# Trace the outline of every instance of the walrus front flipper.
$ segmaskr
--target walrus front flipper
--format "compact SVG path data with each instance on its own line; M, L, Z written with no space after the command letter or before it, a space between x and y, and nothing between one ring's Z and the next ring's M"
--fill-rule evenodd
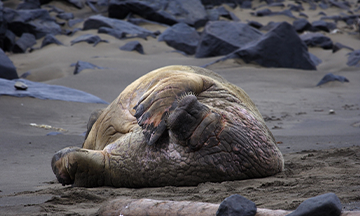
M208 140L212 137L216 137L217 132L222 128L221 119L220 115L211 111L207 106L201 103L197 100L196 96L192 95L187 95L180 100L177 107L167 119L167 125L169 129L171 138L174 139L173 142L182 144L188 147L192 150L195 151L199 149L206 143L211 142Z
M203 89L203 80L198 76L193 76L187 73L180 73L163 79L162 79L146 91L134 108L136 112L134 116L136 117L138 124L142 127L144 135L148 144L151 145L155 143L159 139L166 129L166 125L165 121L168 115L177 107L178 101L182 96L191 92L198 95Z

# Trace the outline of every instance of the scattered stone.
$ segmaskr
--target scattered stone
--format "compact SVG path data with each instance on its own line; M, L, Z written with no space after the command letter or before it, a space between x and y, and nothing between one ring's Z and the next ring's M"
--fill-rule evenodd
M255 216L257 211L257 208L254 202L251 201L240 195L236 194L226 198L225 199L220 205L216 213L216 216L234 216L238 215L245 216Z
M268 31L276 27L279 23L277 22L270 21L268 24L260 28L261 31Z
M333 53L337 52L339 50L344 48L348 49L352 51L354 51L354 49L348 46L342 44L338 42L337 41L334 45L333 43L333 47L332 49Z
M105 69L105 68L97 66L97 65L92 64L88 62L82 61L77 61L77 63L71 65L71 66L75 66L75 69L73 74L75 75L79 73L83 70L88 69Z
M343 83L344 82L349 82L349 81L346 77L332 74L333 73L329 73L327 74L326 74L316 86L319 86L332 81L338 81Z
M41 47L42 49L45 45L46 46L50 44L65 45L58 40L56 38L54 35L49 34L47 35L46 35L42 42Z
M234 58L242 58L246 63L255 62L260 65L266 67L291 68L309 70L316 70L316 66L311 59L306 45L301 40L292 25L291 25L286 22L282 22L264 35L258 40L243 47L226 56L223 60Z
M55 19L50 16L48 11L44 9L20 10L13 10L9 8L4 8L4 16L8 25L8 29L12 31L16 36L20 37L24 33L30 33L34 35L36 39L42 38L47 34L51 34L55 35L61 33L61 29L60 25L56 23Z
M141 54L144 54L143 48L140 42L138 41L131 41L120 47L120 50L129 51L134 51L134 50Z
M74 19L74 14L69 12L65 13L66 12L62 13L61 13L55 16L58 17L60 19L67 20Z
M141 18L129 17L128 16L127 21L135 25L148 24L155 24L157 25L169 27L170 26L162 23L161 23L153 21L148 20Z
M195 52L200 40L200 37L198 33L195 28L191 27L184 23L178 23L168 28L159 36L158 41L165 41L167 45L171 46L177 50L182 51L189 55L191 55L195 54Z
M94 44L93 46L95 47L98 43L103 42L109 43L108 42L107 40L102 40L99 36L90 34L84 34L86 35L82 35L78 37L71 41L71 46L76 43L83 42L85 41L86 42L90 44Z
M23 2L18 5L16 9L18 10L23 9L36 9L40 8L40 1L38 0L24 0Z
M349 66L360 67L360 50L356 50L347 54L348 56L349 54L347 64Z
M300 35L301 40L309 47L320 47L324 49L332 49L333 47L333 43L330 38L320 33L312 33L311 32L304 34Z
M308 21L307 19L303 18L299 19L298 19L293 22L293 25L296 31L300 33L302 33L302 32L310 30L312 27L312 26Z
M32 72L28 71L24 73L19 77L24 79L25 79L25 78L31 74L31 73Z
M226 55L244 46L250 42L254 41L258 39L262 36L262 33L256 29L251 27L244 23L235 22L231 21L209 21L205 27L203 32L202 32L199 44L196 50L195 56L198 58L208 57L215 56Z
M52 132L47 133L46 136L52 136L59 135L63 135L63 133L61 132L56 131L52 131Z
M291 10L287 9L283 11L278 12L274 12L267 8L265 9L263 9L255 12L251 12L252 15L260 17L264 16L268 16L283 15L293 18L297 19L296 18L292 13Z
M304 216L308 215L327 216L340 216L342 207L339 198L333 193L329 193L325 194L310 198L301 203L296 210L286 216Z
M304 9L301 4L293 5L295 4L288 4L289 10L299 12L304 10Z
M18 90L27 90L28 86L24 83L20 81L16 81L18 82L15 82L14 87Z
M243 9L251 9L252 7L252 2L250 0L246 0L241 2L240 7Z
M331 110L330 108L329 113L331 115L335 114L335 112L332 108Z
M80 18L78 19L72 19L68 20L68 26L71 27L72 27L78 23L80 23L84 21L85 20Z
M15 67L13 63L4 52L0 47L0 78L5 79L9 79L9 80L13 79L17 79L18 77L18 75Z
M170 1L153 1L127 0L114 0L110 1L108 9L110 18L124 19L129 13L132 13L140 16L146 19L169 25L173 25L179 22L184 22L189 25L193 26L196 28L206 25L205 24L208 20L206 11L200 0L192 0Z
M307 18L308 18L308 15L304 14L306 13L300 12L299 15L300 16Z
M346 2L340 2L333 0L329 0L329 3L332 5L345 10L349 10L350 8L350 7L349 3L345 1Z
M108 104L107 102L95 96L85 92L78 90L62 86L45 84L46 83L34 82L23 79L17 79L11 80L1 79L0 77L0 95L5 95L19 97L30 97L42 99L59 100L76 102L91 103L95 103ZM28 89L25 91L19 91L14 88L14 83L20 81L28 86Z
M23 33L21 37L16 41L14 46L13 47L12 51L15 53L24 53L30 48L37 43L36 42L35 36L29 33Z
M106 33L120 39L127 38L132 38L136 37L145 38L148 36L153 36L154 38L156 37L153 32L150 31L144 28L134 25L128 22L116 19L109 18L99 15L95 15L90 17L84 22L83 30L94 29L98 29L99 34L100 33Z
M256 21L248 21L248 23L247 24L252 27L258 29L262 28L264 26L262 24Z
M327 32L329 32L337 28L335 23L331 22L326 22L322 20L320 20L312 22L312 25L315 29Z
M64 0L67 2L79 9L82 9L84 6L84 1L82 0Z

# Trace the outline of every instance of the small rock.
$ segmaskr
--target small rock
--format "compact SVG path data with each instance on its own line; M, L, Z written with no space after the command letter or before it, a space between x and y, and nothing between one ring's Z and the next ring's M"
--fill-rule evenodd
M309 47L320 47L324 49L331 49L333 48L333 44L332 40L328 37L320 33L308 33L300 35L301 40Z
M92 64L88 62L82 61L77 61L77 63L76 64L72 64L71 66L75 66L75 69L73 74L75 75L79 73L83 70L88 69L105 69L102 67L100 67L96 65Z
M329 112L329 114L335 114L335 111L332 109L330 109Z
M235 216L239 215L244 216L255 216L256 212L257 212L257 208L254 202L251 201L240 195L236 194L229 197L228 197L221 203L216 213L216 216Z
M18 90L27 90L28 86L24 83L20 81L16 81L18 82L15 82L14 87Z
M61 13L55 16L58 17L59 19L68 20L73 19L74 18L74 14L69 12L64 12L66 13Z
M342 207L339 198L333 193L329 193L325 194L310 198L301 203L296 210L286 216L307 216L311 215L322 216L340 216Z
M76 43L82 42L84 41L90 44L94 44L93 46L95 47L98 43L103 42L109 43L108 42L107 40L102 40L99 36L90 34L84 34L86 35L82 35L78 37L71 41L71 45L75 44Z
M360 67L360 50L356 50L347 54L348 56L349 54L347 64L349 66Z
M143 48L140 42L138 41L131 41L120 47L120 50L129 51L134 51L134 50L141 54L144 54Z
M332 74L333 73L329 73L327 74L326 74L316 86L319 86L324 84L328 82L335 81L339 81L343 83L344 82L349 82L349 81L346 77Z
M36 40L35 36L29 33L23 33L21 37L17 40L14 46L12 51L15 53L24 53L26 52L28 48L30 48L34 45L36 44Z
M46 35L42 42L41 47L41 48L50 44L53 44L54 43L58 45L64 45L58 40L57 40L55 36L51 34L47 34L49 35Z

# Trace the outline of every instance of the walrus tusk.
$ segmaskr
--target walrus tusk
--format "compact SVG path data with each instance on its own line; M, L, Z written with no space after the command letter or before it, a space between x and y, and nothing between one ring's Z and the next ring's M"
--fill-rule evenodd
M103 205L98 211L96 215L105 216L129 216L127 215L136 216L160 216L181 215L185 215L210 216L216 215L217 210L220 204L207 203L203 202L181 201L158 200L148 199L134 199L121 198L112 200ZM281 210L274 210L261 208L257 208L257 212L255 216L284 216L292 212L291 211ZM341 216L359 216L359 212L343 211Z

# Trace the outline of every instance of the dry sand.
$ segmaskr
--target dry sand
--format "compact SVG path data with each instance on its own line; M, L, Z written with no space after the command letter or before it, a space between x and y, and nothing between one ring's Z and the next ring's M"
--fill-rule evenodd
M360 210L360 68L349 68L346 64L348 50L344 49L334 54L316 47L309 50L323 61L316 71L308 71L288 69L270 69L252 65L239 65L233 59L218 63L209 67L246 91L258 107L274 135L285 158L285 171L273 177L240 181L201 184L196 187L179 187L145 188L138 189L102 187L98 188L83 188L63 187L57 181L50 167L50 160L55 152L67 146L82 146L87 120L93 110L107 106L105 105L0 96L0 141L0 215L87 215L95 213L104 201L119 197L198 201L219 203L225 198L235 193L240 194L253 201L261 208L282 209L295 209L304 199L329 192L336 193L346 210ZM84 42L70 46L70 41L80 35L88 33L96 34L95 30L77 32L74 36L56 36L65 46L50 45L34 52L23 54L8 54L18 70L19 75L31 71L27 79L75 88L95 95L109 102L116 98L125 87L141 75L159 67L174 64L180 64L200 66L219 58L198 59L181 55L165 44L152 38L146 40L138 39L144 47L145 55L122 51L118 47L131 40L119 40L109 35L99 34L102 39L109 40L109 43L100 43L95 47ZM231 9L242 20L256 20L266 25L270 20L285 21L292 23L293 19L283 16L255 18L250 15L251 10ZM360 49L360 35L343 34L327 35L335 42L340 42L355 49ZM72 75L74 68L69 65L79 60L86 61L108 69L86 70L77 75ZM347 83L335 82L316 87L321 78L328 72L347 77L351 82ZM45 124L67 130L62 135L46 136L51 130L29 126L30 123ZM89 8L79 11L56 0L56 6L84 17L90 15ZM318 19L318 11L304 11L310 16L309 21ZM328 15L339 14L340 10L336 8L330 8L325 11ZM150 30L164 30L164 26L144 25ZM83 27L81 22L74 27ZM329 110L334 110L335 114L329 114ZM41 38L36 46L41 46Z

